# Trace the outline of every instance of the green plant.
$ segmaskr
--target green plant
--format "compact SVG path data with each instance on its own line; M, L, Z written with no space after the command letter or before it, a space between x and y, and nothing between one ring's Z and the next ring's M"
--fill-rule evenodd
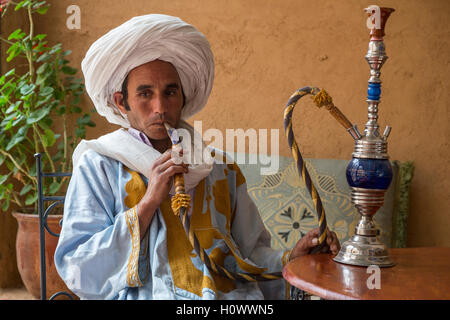
M6 38L0 37L1 41L8 46L6 62L14 61L16 67L3 74L0 79L0 168L2 173L8 172L0 176L0 204L3 211L7 210L12 202L21 208L36 205L37 193L36 164L33 155L41 152L45 171L71 172L71 156L75 145L85 136L86 126L95 126L88 113L83 114L80 104L84 90L84 86L81 79L75 77L77 69L70 67L67 57L72 51L63 51L60 43L50 46L46 40L46 34L36 34L33 16L36 14L45 15L50 5L45 1L29 0L17 2L10 1L5 4L3 0L2 17L10 10L25 10L29 23L28 33L18 28ZM46 194L54 194L67 186L68 177L43 180L43 189ZM77 117L75 125L69 128L69 121L73 116ZM59 133L55 129L55 123L59 129Z

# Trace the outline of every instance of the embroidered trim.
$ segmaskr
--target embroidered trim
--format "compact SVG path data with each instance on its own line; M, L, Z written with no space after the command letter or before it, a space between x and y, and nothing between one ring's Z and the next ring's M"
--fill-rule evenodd
M136 206L125 212L125 216L128 227L131 235L132 245L132 250L128 261L127 272L127 282L128 286L133 287L143 286L143 285L139 278L138 271L138 266L140 246L139 222L136 210Z
M285 251L282 257L282 262L283 268L289 261L292 250L289 250Z

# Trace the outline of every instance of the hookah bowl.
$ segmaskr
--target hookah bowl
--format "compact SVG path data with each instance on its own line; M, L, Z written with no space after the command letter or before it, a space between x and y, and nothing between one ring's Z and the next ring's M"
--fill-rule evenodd
M355 124L352 129L355 133L350 132L355 140L354 152L346 170L347 181L352 190L351 199L361 216L360 220L355 229L355 234L347 241L343 243L340 252L333 260L340 263L361 266L376 265L380 267L391 267L395 265L388 255L387 247L378 239L379 231L374 224L373 217L384 202L384 195L390 184L393 176L392 169L387 152L387 139L392 128L387 126L382 136L379 132L378 117L378 106L380 102L381 89L380 70L387 58L383 40L385 23L394 9L372 6L365 9L371 17L371 12L374 7L379 10L377 18L381 20L378 29L374 26L371 30L368 51L365 57L370 67L370 77L368 81L368 94L366 102L368 103L368 121L365 126L364 135L359 133Z

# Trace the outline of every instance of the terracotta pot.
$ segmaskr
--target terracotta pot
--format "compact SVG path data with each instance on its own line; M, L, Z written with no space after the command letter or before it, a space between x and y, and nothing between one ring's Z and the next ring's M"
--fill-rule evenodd
M40 274L39 225L39 219L38 215L34 214L14 213L13 216L18 220L18 229L16 241L16 249L18 269L24 284L28 291L37 299L41 299L40 284ZM77 298L66 286L57 273L54 263L54 254L59 238L53 236L46 231L45 236L46 276L47 300L55 293L61 291L65 291ZM59 234L61 228L59 222L63 215L49 215L47 221L48 226L52 232ZM66 299L66 296L60 296L55 299Z

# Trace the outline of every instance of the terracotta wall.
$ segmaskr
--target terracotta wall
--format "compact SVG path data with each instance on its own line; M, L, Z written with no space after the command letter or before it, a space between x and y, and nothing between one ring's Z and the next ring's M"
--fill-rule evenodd
M349 1L265 0L188 0L96 0L53 0L49 13L37 21L38 32L50 33L49 40L62 42L65 49L71 49L73 65L79 68L81 60L91 43L112 28L134 16L150 13L161 13L178 16L199 28L209 39L215 56L216 66L215 86L206 108L191 120L203 120L203 129L263 128L280 130L280 154L286 156L290 154L283 132L282 116L285 102L298 87L309 85L326 88L342 111L362 130L367 118L366 92L369 68L364 58L369 40L364 8L372 4L396 8L387 25L385 41L388 59L382 70L383 87L380 108L380 122L382 129L388 124L393 128L389 141L389 153L392 159L414 160L416 167L411 194L412 198L408 229L408 246L450 246L449 183L449 94L445 84L449 82L449 26L450 2L446 0ZM294 130L305 157L350 159L353 148L352 138L324 111L319 111L309 102L301 102L294 114ZM66 26L67 6L77 4L81 10L81 30L69 30ZM97 127L88 131L88 139L117 128L96 116ZM86 111L93 107L87 97L83 106Z

